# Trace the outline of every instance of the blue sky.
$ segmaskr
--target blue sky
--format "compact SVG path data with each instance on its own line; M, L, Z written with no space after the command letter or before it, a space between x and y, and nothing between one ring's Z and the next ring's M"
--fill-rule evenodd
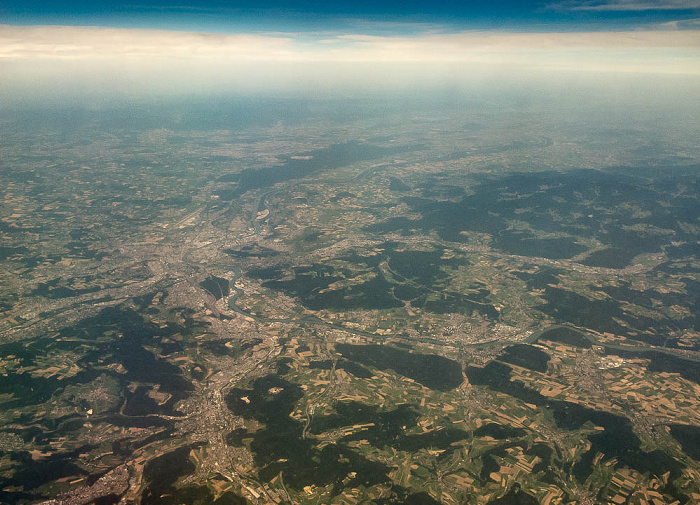
M700 0L467 0L463 1L423 0L385 1L365 0L331 2L316 0L278 0L268 1L242 0L230 2L211 0L193 1L163 0L107 2L81 0L65 2L33 0L3 0L0 4L0 24L21 25L49 25L103 26L236 33L262 31L320 31L325 30L362 32L372 34L409 33L429 27L445 31L473 30L477 29L519 31L588 31L633 30L666 23L676 23L680 27L693 27L700 16Z

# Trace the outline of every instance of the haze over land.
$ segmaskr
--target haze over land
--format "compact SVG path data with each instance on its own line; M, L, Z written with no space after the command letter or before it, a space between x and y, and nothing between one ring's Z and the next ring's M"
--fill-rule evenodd
M700 129L700 5L693 1L462 2L458 7L434 2L319 4L315 2L98 4L8 1L0 7L0 295L0 503L317 504L688 504L700 502Z

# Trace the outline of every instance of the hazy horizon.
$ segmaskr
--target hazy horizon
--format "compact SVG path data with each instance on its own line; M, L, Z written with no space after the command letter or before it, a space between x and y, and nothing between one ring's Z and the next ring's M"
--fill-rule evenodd
M44 1L18 2L13 0L0 6L0 105L61 101L107 101L187 95L231 94L241 96L260 94L323 96L437 89L532 88L558 86L612 91L656 86L671 78L687 82L678 99L693 99L700 76L700 5L690 0L639 1L632 0L500 2L496 4L478 1L451 6L420 0L412 2L360 2L341 6L311 2L192 2L174 6L162 1L140 4L113 2L96 6L80 2L62 5Z

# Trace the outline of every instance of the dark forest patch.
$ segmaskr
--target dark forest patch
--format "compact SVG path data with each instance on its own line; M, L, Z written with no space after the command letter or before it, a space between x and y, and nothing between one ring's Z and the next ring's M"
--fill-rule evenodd
M209 277L200 283L200 286L214 296L218 300L224 297L229 295L230 291L229 281L227 279L210 275Z
M670 425L671 434L681 445L684 452L697 461L700 461L700 427L687 425L673 424L675 425Z
M260 479L269 480L284 470L286 484L298 490L309 484L323 486L332 484L336 495L346 486L373 485L387 481L389 469L380 463L369 461L342 443L327 446L319 450L313 442L302 437L303 424L288 416L294 409L297 401L303 396L303 390L299 386L274 375L256 379L251 389L234 388L227 397L227 404L234 413L264 423L265 428L250 434L239 432L229 442L237 443L245 438L252 438L250 447L253 452ZM350 472L356 472L354 478L347 484L342 483Z
M455 361L436 355L414 353L388 346L337 344L335 349L349 360L382 370L393 369L396 373L408 377L429 388L444 391L458 387L463 381L461 366Z
M408 235L414 232L429 233L434 230L444 240L458 242L466 240L463 232L489 233L493 238L495 247L513 254L551 258L569 258L587 250L576 238L594 238L606 245L607 249L590 255L583 263L593 266L624 267L637 254L659 251L676 240L698 241L679 226L680 222L695 222L700 213L696 198L671 196L675 187L664 187L655 192L654 182L628 176L591 170L578 170L572 172L516 173L504 177L484 178L472 195L450 195L460 200L446 200L444 195L437 196L425 191L422 198L406 197L401 200L423 216L418 219L394 218L366 227L367 232L399 232ZM526 222L532 231L515 231L509 226L512 221ZM552 239L542 234L559 234ZM630 208L639 209L636 213L630 212Z
M498 357L499 360L515 365L519 366L543 373L547 372L547 365L549 361L549 355L542 350L534 346L526 344L514 344L503 349L502 353Z
M558 327L544 331L539 337L538 340L540 339L547 340L581 348L591 348L593 343L578 331L570 328L562 327Z
M399 147L388 148L353 142L348 142L343 144L335 144L325 148L306 153L302 156L285 157L282 164L260 169L248 168L239 173L235 179L238 184L233 192L233 196L239 196L250 190L269 187L277 183L305 177L322 170L331 170L352 164L359 161L369 160L404 151L407 148Z
M620 248L606 248L592 253L579 263L589 266L618 269L626 267L636 255L636 251Z

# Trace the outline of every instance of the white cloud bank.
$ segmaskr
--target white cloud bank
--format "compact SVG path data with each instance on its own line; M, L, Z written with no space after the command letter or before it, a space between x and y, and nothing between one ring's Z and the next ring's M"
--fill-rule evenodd
M0 26L0 60L11 60L32 59L36 61L45 60L108 60L112 59L144 61L151 60L223 59L236 61L285 60L294 59L296 55L290 50L293 42L291 38L250 35L230 35L152 30L58 26L6 26Z
M700 9L700 0L568 0L552 4L548 7L560 10L625 12L638 11L663 10L691 10Z
M642 53L673 50L695 55L700 54L700 30L574 33L537 33L465 32L454 34L430 34L415 36L376 36L348 34L335 35L308 42L295 35L235 35L149 30L84 27L46 26L25 27L0 25L0 60L69 60L174 61L269 62L471 62L511 63L524 57L534 63L547 61L554 63L562 61L562 51L569 52L570 61L586 56L592 59L622 51ZM678 72L696 72L699 68L683 67ZM620 60L621 69L628 68L626 61Z
M356 34L320 34L314 37L291 34L257 35L232 35L91 27L42 26L0 26L0 89L17 90L39 86L90 90L101 86L107 91L120 88L134 93L144 89L172 91L263 88L357 86L428 84L490 76L514 77L541 73L634 74L700 76L700 30L668 30L625 32L547 33L466 32L453 34L428 33L416 36L372 36Z

